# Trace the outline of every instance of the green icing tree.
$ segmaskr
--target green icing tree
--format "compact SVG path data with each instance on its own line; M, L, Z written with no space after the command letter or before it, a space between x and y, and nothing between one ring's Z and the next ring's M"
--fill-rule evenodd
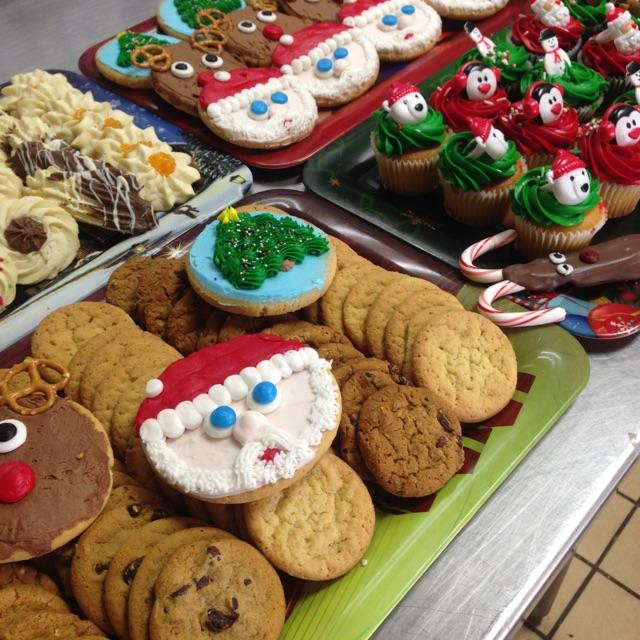
M150 44L165 45L169 43L166 40L147 34L126 31L119 34L117 38L119 49L117 60L117 64L121 67L129 67L132 65L131 58L131 53L136 48Z
M224 13L228 13L241 7L241 0L174 0L174 4L178 13L183 21L193 29L198 28L194 18L200 10L207 9L218 9Z
M279 217L268 214L251 215L247 213L240 213L234 221L219 222L216 228L216 239L214 251L214 263L236 289L258 289L267 278L275 276L281 271L287 271L304 260L307 255L322 255L330 249L326 237L317 235L313 227L305 224L300 224L290 217Z

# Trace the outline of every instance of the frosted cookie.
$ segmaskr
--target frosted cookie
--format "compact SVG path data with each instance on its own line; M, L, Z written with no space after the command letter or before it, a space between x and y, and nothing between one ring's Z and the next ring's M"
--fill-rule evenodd
M112 454L106 435L98 421L86 409L71 401L59 398L56 393L66 382L68 375L64 369L48 361L29 359L11 368L0 380L0 564L44 555L60 547L86 529L102 510L111 489ZM62 379L57 385L47 385L41 377L44 368L55 369ZM25 371L29 374L29 386L10 392L12 379Z
M156 16L159 25L163 32L184 40L188 39L196 28L201 26L200 14L201 10L212 10L226 13L237 10L245 5L244 0L159 0Z
M427 52L435 46L443 32L441 19L434 9L420 0L357 0L343 3L339 13L339 19L344 25L360 28L366 37L374 43L381 61L400 61L413 59Z
M286 76L276 69L251 68L217 72L201 89L199 101L199 114L204 124L219 137L243 147L252 148L279 148L305 138L313 131L318 115L316 102L307 88L294 76Z
M156 379L148 381L146 398L139 408L136 423L146 454L155 470L166 482L183 492L205 501L242 503L270 495L288 486L306 474L329 446L335 435L340 415L340 394L327 361L319 358L317 352L299 342L285 340L277 336L256 334L244 336L203 349L171 365Z
M113 82L124 86L141 89L151 87L151 71L149 67L138 66L132 62L132 54L137 48L151 45L162 46L175 43L179 40L171 36L162 36L155 34L138 33L129 31L124 31L108 41L95 52L95 63L100 73Z
M323 231L296 218L283 213L251 211L246 212L228 208L195 239L187 258L187 274L194 290L209 303L226 311L254 317L279 315L302 308L322 296L332 281L336 268L335 254Z
M12 303L15 298L18 272L15 264L12 258L8 256L8 251L0 245L0 313Z
M509 0L425 0L428 4L436 10L440 16L458 20L475 20L487 17L496 13L502 9L507 5Z
M284 13L315 22L338 22L338 15L340 7L339 3L332 0L323 0L319 2L316 0L278 0L278 6Z
M15 265L18 284L34 284L53 278L73 262L80 245L78 237L78 225L72 216L55 203L39 197L29 196L14 200L0 200L0 245Z

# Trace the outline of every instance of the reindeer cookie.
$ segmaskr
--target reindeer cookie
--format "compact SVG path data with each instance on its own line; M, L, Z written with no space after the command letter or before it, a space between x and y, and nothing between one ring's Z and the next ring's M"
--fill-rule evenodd
M91 413L76 403L59 397L56 393L68 382L69 374L63 367L46 360L27 358L24 362L11 368L0 381L0 564L44 555L61 546L81 533L99 515L111 490L112 453L107 437L100 424ZM10 392L12 380L24 372L29 374L29 386ZM45 382L41 374L47 369L56 371L62 380L54 385Z
M198 24L197 17L200 12L212 10L227 13L237 10L245 6L245 2L241 0L159 0L156 16L157 21L163 32L180 39L188 40L193 31L203 25Z
M278 0L278 7L285 13L307 20L314 22L337 22L340 8L340 4L334 0Z

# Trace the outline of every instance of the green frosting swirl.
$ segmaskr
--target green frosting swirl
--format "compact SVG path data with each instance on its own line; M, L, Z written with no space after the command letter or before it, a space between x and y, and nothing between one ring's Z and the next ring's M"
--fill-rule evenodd
M548 75L545 71L543 62L539 62L523 75L520 82L521 95L525 95L532 82L543 81L560 84L564 89L564 99L566 103L574 107L578 107L594 103L601 98L608 86L607 80L598 72L578 62L574 62L570 65L565 64L565 69L562 76Z
M373 114L376 121L375 132L375 142L377 150L387 156L404 154L409 151L429 149L440 145L445 136L445 126L442 114L428 106L426 118L417 124L407 124L399 126L387 112L379 110Z
M513 44L505 40L506 36L502 34L491 38L496 46L494 56L482 56L476 47L470 50L463 58L463 62L474 60L478 60L491 67L495 66L501 71L501 82L503 85L517 82L521 77L530 67L529 60L529 55L525 48L521 46Z
M515 214L542 226L547 227L555 224L565 227L571 227L579 224L585 219L585 214L596 206L600 201L599 190L600 186L598 181L589 174L590 186L590 192L585 201L577 205L565 205L558 203L552 192L544 187L547 183L546 174L549 169L548 166L533 168L520 178L511 192L512 208Z
M136 48L151 44L162 45L168 44L167 40L163 39L148 34L126 31L121 33L117 36L118 48L117 65L124 68L132 67L131 55L132 51Z
M478 191L492 184L508 178L515 174L517 162L521 157L517 150L513 141L509 141L507 151L501 159L495 160L486 154L484 154L478 158L472 158L468 155L475 147L472 134L468 132L460 132L451 136L444 145L439 157L439 169L444 179L451 185L463 191Z
M266 279L277 275L283 268L285 260L299 265L307 255L321 255L330 250L327 237L316 235L314 228L309 225L300 224L291 218L276 216L266 213L253 216L247 213L239 213L239 220L226 223L220 222L217 227L214 251L214 262L225 278L237 289L258 289Z
M569 10L570 14L580 22L584 26L589 28L598 26L605 21L606 15L606 4L607 0L602 0L594 5L582 0L563 0Z
M182 20L189 26L194 29L197 27L195 17L200 10L207 9L217 9L224 13L228 13L241 7L241 0L174 0L175 7Z

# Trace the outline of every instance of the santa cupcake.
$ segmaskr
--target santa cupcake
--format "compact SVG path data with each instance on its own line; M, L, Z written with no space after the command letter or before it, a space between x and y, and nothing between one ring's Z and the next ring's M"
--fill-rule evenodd
M456 131L466 131L469 118L476 117L492 120L509 113L510 105L505 92L499 85L500 73L498 69L474 60L465 63L452 78L437 88L430 97L430 103L433 108L443 114L446 124Z
M394 83L380 110L374 112L375 126L371 140L377 163L380 183L388 190L401 195L416 196L435 190L439 184L437 168L438 155L446 135L446 130L442 115L429 106L417 86L404 83Z
M640 200L640 112L637 107L620 103L616 103L608 108L599 124L586 130L585 134L578 142L578 148L589 168L601 182L600 192L609 209L609 217L613 218L625 216L633 212Z
M544 82L536 82L527 91L525 98L512 106L511 112L498 120L497 126L506 134L507 138L514 140L518 149L526 159L529 168L549 164L559 150L572 148L578 135L579 121L576 110L566 105L563 98L564 89L559 84Z

